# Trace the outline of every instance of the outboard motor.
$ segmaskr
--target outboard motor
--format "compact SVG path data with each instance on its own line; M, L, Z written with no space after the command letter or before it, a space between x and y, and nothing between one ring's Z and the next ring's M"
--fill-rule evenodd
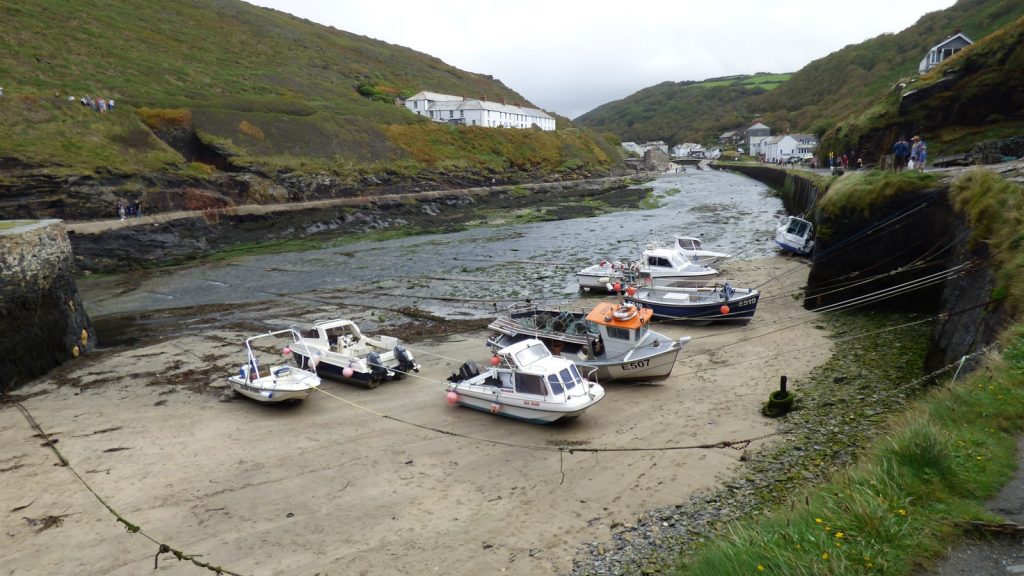
M367 355L367 363L370 368L372 377L377 378L382 378L387 375L388 371L386 367L382 365L379 353L375 352L372 352Z
M416 364L412 355L405 347L399 345L394 348L393 352L395 357L398 362L398 369L405 374L411 371L418 372L420 367Z
M479 370L474 361L470 360L466 360L460 367L458 372L448 377L448 381L455 383L462 381L464 381L479 375Z

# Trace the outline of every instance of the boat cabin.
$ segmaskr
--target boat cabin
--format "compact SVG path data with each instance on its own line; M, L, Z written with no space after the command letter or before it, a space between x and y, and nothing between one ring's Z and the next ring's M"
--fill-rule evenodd
M520 393L544 396L559 395L576 390L577 386L583 387L583 378L574 364L564 359L553 356L541 340L531 339L519 342L497 351L496 355L502 360L502 365L512 369L496 369L494 375L499 381L495 384L503 389Z
M327 320L313 323L312 330L301 334L305 337L318 339L323 342L327 343L332 351L354 353L358 353L364 349L368 350L372 347L377 347L388 350L394 349L399 343L398 339L390 336L379 336L379 343L371 341L362 334L358 326L352 320Z
M610 302L601 302L588 313L586 320L596 324L608 355L614 355L618 351L632 348L643 341L647 336L649 332L648 328L653 312L649 309Z
M686 268L691 262L683 255L675 250L664 248L645 249L641 262L641 267L653 270L675 271Z

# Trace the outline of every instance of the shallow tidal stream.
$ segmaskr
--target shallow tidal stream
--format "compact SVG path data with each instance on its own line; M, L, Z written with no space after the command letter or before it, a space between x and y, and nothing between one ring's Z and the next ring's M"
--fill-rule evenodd
M465 231L360 243L306 252L251 256L227 262L219 262L155 271L140 281L118 285L117 278L94 282L87 279L79 283L91 317L100 317L174 308L254 302L302 297L352 303L371 301L379 307L413 306L447 318L476 318L492 314L495 307L523 299L558 302L577 297L576 271L601 259L629 261L651 240L670 241L673 234L698 236L707 249L732 253L737 259L750 260L777 253L771 238L783 206L765 185L734 173L692 170L685 173L666 175L642 186L650 186L661 206L655 209L612 213L594 217L523 224L487 224ZM745 279L728 277L728 262L723 271L726 277L742 287Z

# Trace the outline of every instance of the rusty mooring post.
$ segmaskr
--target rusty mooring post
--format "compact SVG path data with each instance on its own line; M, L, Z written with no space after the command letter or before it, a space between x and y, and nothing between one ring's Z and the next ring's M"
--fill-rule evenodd
M780 387L779 391L784 395L786 393L787 389L787 376L783 375L782 375L780 379Z

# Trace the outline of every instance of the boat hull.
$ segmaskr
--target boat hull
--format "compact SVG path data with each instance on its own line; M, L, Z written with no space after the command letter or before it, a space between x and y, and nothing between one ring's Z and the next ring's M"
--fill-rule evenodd
M369 372L365 372L354 369L351 377L344 376L344 369L349 366L344 366L333 363L329 360L322 358L316 365L316 374L320 377L353 384L367 388L375 388L383 381L383 377L375 375ZM293 356L298 367L309 367L309 357L293 349Z
M593 378L599 382L615 381L620 382L658 382L666 379L670 376L682 347L676 342L669 341L673 344L663 353L633 360L623 361L610 361L598 359L582 360L577 356L562 354L568 359L574 361L585 375L589 375L593 370Z
M756 292L739 297L724 300L707 302L675 303L668 299L649 296L642 290L634 296L626 296L625 300L652 310L655 317L666 319L704 323L721 322L748 322L754 317L760 294ZM728 312L723 313L722 306L728 306Z
M455 384L448 387L448 391L457 394L456 403L462 406L522 421L541 424L549 424L557 421L577 418L603 398L604 392L585 402L562 405L519 397L512 394L475 390L470 387Z
M302 378L292 378L284 379L269 377L264 377L248 380L238 375L229 377L230 386L236 393L256 401L264 403L275 403L304 400L319 383L319 379L311 373L305 373L309 376Z

